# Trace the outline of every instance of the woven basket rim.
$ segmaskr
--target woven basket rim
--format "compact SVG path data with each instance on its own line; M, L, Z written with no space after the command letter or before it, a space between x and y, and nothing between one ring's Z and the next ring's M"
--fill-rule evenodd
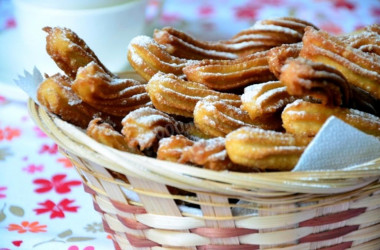
M287 193L319 193L324 194L345 192L357 189L377 180L380 176L380 158L356 166L348 170L328 171L278 172L244 173L229 171L217 171L200 168L193 166L164 161L153 158L120 151L101 144L89 137L79 128L62 120L35 103L31 98L28 102L28 110L32 119L41 129L63 149L79 157L99 164L108 169L124 174L151 180L183 189L242 196L259 195L265 189L266 195L281 196Z

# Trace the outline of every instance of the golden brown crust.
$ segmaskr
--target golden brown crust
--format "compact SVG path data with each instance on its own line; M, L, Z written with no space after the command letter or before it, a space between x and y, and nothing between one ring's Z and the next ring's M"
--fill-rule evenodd
M82 128L86 128L89 122L95 117L102 117L105 119L107 119L100 111L83 102L71 89L71 81L67 76L63 76L59 74L57 74L44 80L39 86L37 93L37 98L41 105L47 108L47 110L59 116L64 120L72 123Z
M286 86L287 92L291 95L302 97L306 97L309 96L321 103L325 105L342 106L348 106L352 98L352 92L350 86L343 75L339 71L332 67L327 65L302 58L296 58L298 59L288 60L281 72L280 81Z
M166 51L164 46L157 43L153 38L146 36L138 36L132 39L128 47L128 61L138 74L148 81L152 76L158 72L171 73L177 75L182 75L182 68L192 62L185 59L176 57L171 55Z
M280 77L282 67L285 65L286 61L290 58L297 58L302 48L302 43L296 43L294 44L286 44L273 48L269 50L267 55L268 59L268 63L270 71L279 79Z
M118 132L109 124L105 122L100 118L94 118L89 124L86 131L87 135L100 143L105 145L122 151L139 154L143 154L135 148L130 147L124 139L124 136Z
M220 42L216 41L215 42L198 40L190 35L184 32L179 30L172 27L163 27L165 28L155 30L153 36L153 37L157 43L165 45L167 51L172 55L181 58L198 60L207 59L232 59L237 58L237 55L233 53L233 46L224 44Z
M308 145L312 138L277 132L248 127L243 127L228 134L226 138L226 149L231 161L237 164L249 167L270 170L287 171L293 169L307 145Z
M153 148L157 146L158 141L162 138L167 137L171 135L181 133L183 129L183 124L177 121L172 117L160 111L153 108L148 107L144 107L131 112L122 120L122 126L123 124L122 133L129 146L133 148L138 148L142 150L153 147Z
M72 85L73 91L85 102L91 106L105 113L116 116L123 117L131 111L144 106L150 106L150 99L145 89L145 85L133 79L118 79L110 77L100 66L92 62L84 67L79 68L76 78Z
M350 46L343 41L323 31L318 31L309 27L306 30L303 40L303 47L301 51L300 56L311 60L329 65L340 71L345 77L349 83L362 89L368 92L375 98L380 99L380 57L374 53L368 53Z
M196 141L200 140L201 139L209 139L213 137L209 135L200 130L197 126L195 126L194 122L188 122L190 123L185 123L183 129L184 127L184 131L181 133L185 136L191 140Z
M326 64L315 62L302 58L298 58L294 60L289 60L285 67L283 67L280 79L282 83L286 85L287 92L292 95L302 97L305 101L309 96L315 101L327 105L340 106L357 109L366 112L373 114L378 115L380 111L376 109L379 105L379 102L367 92L353 85L349 84L343 75L336 69Z
M267 57L267 52L258 52L233 60L204 60L200 62L191 64L183 68L183 70L188 80L201 83L212 89L219 90L233 90L250 84L268 81L275 80L275 76L270 72Z
M236 34L232 39L219 41L205 41L199 40L186 33L171 27L166 27L159 30L155 30L154 34L154 38L157 42L166 46L166 50L171 54L178 57L183 58L200 60L205 59L233 59L261 51L267 50L285 43L294 43L301 42L305 26L314 26L311 24L300 19L283 17L281 18L267 19L256 22L253 26Z
M241 108L246 111L249 115L251 119L255 120L260 119L265 120L265 117L268 122L272 119L271 123L281 124L281 113L285 106L290 103L298 99L294 96L290 95L287 91L286 87L279 81L272 81L264 83L249 86L244 89L244 94L241 96L242 104Z
M185 147L192 146L195 142L191 140L182 135L173 135L173 136L166 138L161 139L159 142L159 146L157 152L157 159L165 160L173 162L179 162L182 157L183 151Z
M245 41L265 41L264 45L265 44L271 46L266 46L265 50L277 46L284 44L296 43L301 41L304 33L304 29L309 26L313 27L317 29L314 25L310 23L300 19L291 17L281 17L279 18L265 19L257 22L251 27L236 34L230 41L234 43Z
M231 162L225 150L225 139L220 137L209 139L202 139L198 141L192 141L182 135L177 135L166 138L160 140L157 155L157 159L167 160L180 163L189 163L204 167L205 168L219 171L224 170L239 170L243 171L248 169L243 166L240 166Z
M67 28L51 27L44 27L43 30L48 33L46 40L46 49L48 53L55 62L59 68L63 70L68 77L73 80L75 79L77 72L79 68L87 65L88 63L93 62L97 63L109 76L115 77L100 61L95 54L87 45L76 33L71 30Z
M282 114L283 125L287 132L298 135L315 136L325 122L329 117L334 116L364 132L376 136L380 136L380 118L377 117L368 113L352 109L332 106L327 106L322 104L306 102L299 100L287 105Z
M251 119L246 111L240 109L240 108L229 105L222 100L215 96L209 96L197 102L194 111L194 122L197 127L203 132L213 137L223 137L227 134L236 129L245 126L260 127L266 129L277 129L280 124L262 123Z
M196 103L203 98L207 96L212 95L220 97L221 99L234 106L241 106L240 96L233 94L219 92L209 89L205 86L199 83L183 80L172 74L166 74L159 72L152 77L148 83L146 88L149 95L155 108L167 113L188 117L193 117L193 113Z
M377 55L380 55L380 26L379 24L375 24L366 27L361 30L357 31L353 34L342 35L338 36L338 40L339 39L350 47L361 50L361 51L369 53L373 53Z

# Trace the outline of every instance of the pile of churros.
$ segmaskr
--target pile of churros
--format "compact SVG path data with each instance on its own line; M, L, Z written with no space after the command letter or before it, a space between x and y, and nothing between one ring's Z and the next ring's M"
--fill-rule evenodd
M107 69L83 40L70 29L54 27L43 28L47 33L47 52L64 73L49 76L39 85L38 100L50 112L69 122L86 130L88 136L108 146L124 151L164 160L216 170L227 170L248 172L263 171L287 171L293 169L303 152L328 118L334 116L368 134L380 137L380 25L371 25L353 33L335 36L319 29L311 23L290 17L261 20L227 40L219 41L203 41L172 27L167 27L155 30L152 36L137 36L128 45L127 60L144 81L121 78Z

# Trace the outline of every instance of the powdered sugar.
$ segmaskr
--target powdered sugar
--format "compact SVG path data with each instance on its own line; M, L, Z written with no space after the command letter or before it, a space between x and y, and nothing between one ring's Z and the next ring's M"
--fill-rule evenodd
M134 46L130 46L128 51L129 57L130 60L137 65L141 66L142 64L143 66L144 61L136 52L134 48L132 47Z

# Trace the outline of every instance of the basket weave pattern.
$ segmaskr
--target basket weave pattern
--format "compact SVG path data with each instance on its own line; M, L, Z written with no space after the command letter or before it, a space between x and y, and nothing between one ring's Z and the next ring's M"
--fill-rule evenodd
M380 159L361 165L352 171L259 173L248 174L229 172L217 172L158 160L142 156L133 155L108 148L90 139L80 130L47 113L31 101L29 107L32 118L46 133L56 141L62 151L72 162L83 180L85 191L92 196L95 210L102 215L105 230L111 234L116 249L285 249L380 249Z

